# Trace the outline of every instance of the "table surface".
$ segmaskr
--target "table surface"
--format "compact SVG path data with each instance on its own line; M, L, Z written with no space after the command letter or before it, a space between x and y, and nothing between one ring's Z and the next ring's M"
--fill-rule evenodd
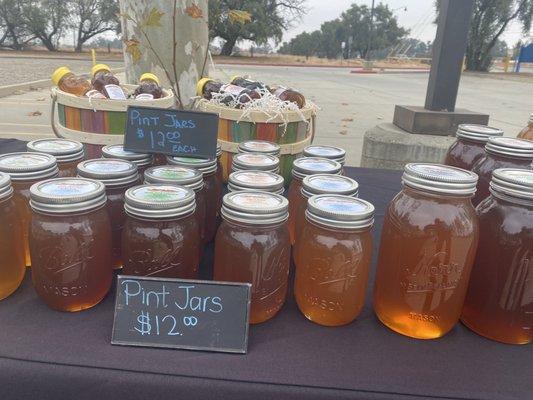
M110 344L115 292L110 293L102 303L92 309L79 313L63 313L50 310L37 298L28 275L20 289L0 304L0 398L4 400L32 398L45 399L122 399L172 398L189 399L290 399L418 399L422 398L485 399L531 399L533 395L533 346L514 346L501 344L482 338L459 324L442 339L427 341L411 339L394 333L382 325L372 312L370 295L373 285L376 255L384 212L389 201L400 190L400 172L357 168L347 168L345 173L360 182L360 197L376 205L376 221L374 229L374 259L365 308L356 321L344 327L328 328L311 323L300 314L290 292L286 304L274 319L250 329L249 352L245 355L116 346ZM0 139L0 153L23 150L23 142ZM204 269L212 263L212 248L204 259Z

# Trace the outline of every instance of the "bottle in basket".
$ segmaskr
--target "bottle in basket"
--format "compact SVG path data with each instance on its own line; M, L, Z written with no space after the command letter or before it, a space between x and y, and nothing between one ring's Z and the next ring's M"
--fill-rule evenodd
M197 84L197 95L209 100L212 98L214 93L219 93L223 95L221 102L224 104L228 104L233 100L237 102L237 106L240 107L250 101L261 97L260 93L256 91L232 84L224 84L209 78L201 78Z
M92 67L91 72L93 77L91 82L94 89L105 95L107 98L117 100L125 100L126 96L123 89L121 88L120 83L117 77L113 74L108 66L104 64L97 64Z
M84 78L76 75L72 73L68 67L60 67L54 71L51 77L52 82L62 91L76 95L80 97L86 95L87 92L90 91L91 87L90 83Z
M145 73L140 76L139 86L134 90L133 97L137 100L147 100L158 99L162 97L163 93L159 80L155 74L149 73Z

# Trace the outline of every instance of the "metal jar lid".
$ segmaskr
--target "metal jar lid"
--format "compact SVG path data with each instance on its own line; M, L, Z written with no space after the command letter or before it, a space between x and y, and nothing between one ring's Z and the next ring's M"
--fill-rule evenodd
M316 175L310 175L305 177L302 182L302 194L307 198L319 194L335 194L353 197L357 197L359 185L356 181L348 177L340 175L322 174L318 174Z
M106 187L121 187L138 181L139 177L137 165L129 161L120 159L102 158L83 161L77 165L77 170L78 176L98 180L104 183Z
M65 177L50 179L33 184L30 188L30 206L35 211L47 214L66 214L92 211L106 204L105 185L101 182L93 179Z
M533 160L533 141L523 139L503 137L498 137L494 138L490 137L484 149L489 153L506 156L514 158L530 159Z
M319 157L302 157L294 160L293 164L292 175L297 178L302 179L306 176L310 175L321 174L338 174L341 172L342 166L339 162L325 158Z
M268 141L260 140L251 140L245 141L240 143L238 147L238 153L256 153L267 154L275 156L279 156L281 151L280 146L276 143Z
M50 154L54 156L58 163L76 161L83 158L83 144L74 140L62 139L41 139L37 140L34 140L26 144L26 150L41 153Z
M13 192L13 189L11 185L11 179L9 175L5 173L0 172L0 201L5 199L11 196Z
M307 219L320 225L338 229L362 229L371 227L373 225L375 208L372 204L364 200L349 196L328 194L315 195L308 199L306 214Z
M0 172L4 172L9 174L12 181L18 181L44 179L53 177L58 174L58 169L56 159L54 156L48 154L32 152L20 152L16 153L9 153L0 155Z
M151 184L176 185L187 187L196 191L201 190L204 185L202 172L192 168L183 167L176 165L167 165L165 166L158 166L147 169L144 173L144 184Z
M222 150L221 145L217 143L216 150L216 157L219 158L222 154Z
M259 191L238 191L226 194L223 198L223 205L221 211L222 217L227 220L246 224L259 225L266 225L282 223L288 219L288 200L284 197L277 194Z
M167 160L168 164L181 166L191 168L198 170L204 174L202 175L210 175L216 172L217 168L217 159L201 158L181 157L177 157L167 156Z
M304 157L316 157L325 158L337 161L344 165L346 153L347 152L343 149L335 146L311 145L304 148L303 153Z
M267 154L255 153L241 153L233 155L232 171L249 170L260 170L272 172L277 173L279 170L279 158L275 156Z
M125 210L128 214L143 218L154 219L163 219L176 218L188 215L194 212L196 206L195 201L195 194L193 190L185 187L173 185L141 185L128 189L125 193Z
M407 186L424 191L447 195L454 195L463 196L475 194L478 177L475 173L459 168L439 164L417 163L410 163L405 166L402 178L402 183Z
M241 171L237 171L230 174L228 180L228 189L230 192L246 190L251 191L263 191L272 193L281 194L284 192L284 178L281 176L272 172L255 170L245 170Z
M501 194L515 198L522 199L532 202L533 200L533 170L518 169L512 168L501 168L493 171L490 186L491 193L497 197L501 197Z
M143 166L152 164L153 160L153 156L150 154L132 152L124 149L122 144L115 145L104 146L101 150L103 158L113 158L125 160L130 161L134 163L138 166Z
M481 142L487 142L490 137L500 137L504 134L503 130L496 128L483 125L469 124L460 124L456 133L456 137L463 138L469 140Z

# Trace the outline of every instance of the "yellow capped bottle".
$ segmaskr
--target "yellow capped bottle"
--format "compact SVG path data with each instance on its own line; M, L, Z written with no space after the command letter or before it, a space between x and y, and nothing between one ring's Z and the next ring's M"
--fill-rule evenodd
M137 100L149 100L158 99L162 97L163 93L159 80L155 74L149 73L145 73L141 75L139 82L139 86L134 90L133 97Z
M54 71L51 78L53 83L62 91L82 97L91 89L91 84L84 78L76 75L67 67L60 67Z

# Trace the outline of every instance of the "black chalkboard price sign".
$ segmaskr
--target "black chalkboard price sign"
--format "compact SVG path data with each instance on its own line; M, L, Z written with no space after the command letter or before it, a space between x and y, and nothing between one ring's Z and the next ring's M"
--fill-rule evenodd
M208 158L215 158L219 119L217 114L211 113L174 110L148 107L128 106L124 142L124 149L144 153L159 153L176 156Z
M243 353L247 352L251 284L245 283L237 283L142 277L118 275L117 290L112 338L111 343L118 345L175 348L183 349Z

